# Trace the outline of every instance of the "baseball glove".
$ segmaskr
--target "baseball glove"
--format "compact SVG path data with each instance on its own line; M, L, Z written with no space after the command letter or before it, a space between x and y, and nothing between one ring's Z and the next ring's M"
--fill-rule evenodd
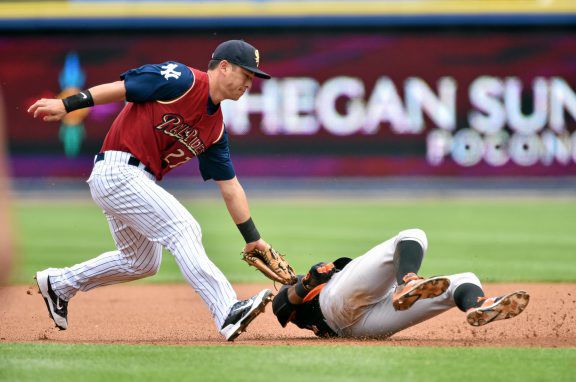
M265 252L258 249L254 249L248 252L242 252L242 259L250 265L256 268L269 279L273 280L285 285L296 283L297 277L293 269L281 254L271 247L269 247Z

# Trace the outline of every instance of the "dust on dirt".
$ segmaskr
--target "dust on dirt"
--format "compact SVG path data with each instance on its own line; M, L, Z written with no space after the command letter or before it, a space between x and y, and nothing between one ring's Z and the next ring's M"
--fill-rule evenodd
M468 325L462 312L455 308L432 319L398 333L387 339L321 339L314 336L312 332L299 329L291 323L285 330L279 325L269 306L234 343L227 343L219 333L205 305L191 287L186 284L162 285L133 283L116 285L78 294L69 304L69 328L65 331L57 330L49 317L42 297L28 286L9 286L0 288L0 342L142 344L185 345L354 345L405 346L459 346L576 347L576 284L544 284L540 283L506 284L489 284L484 286L488 296L521 289L530 292L531 299L526 311L516 318L497 322L478 328ZM239 284L234 286L240 298L246 298L265 288L271 288L268 284Z

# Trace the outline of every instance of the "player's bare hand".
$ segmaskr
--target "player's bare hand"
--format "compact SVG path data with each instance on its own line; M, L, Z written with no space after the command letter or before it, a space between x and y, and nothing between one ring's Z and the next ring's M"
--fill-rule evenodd
M27 111L29 113L33 113L34 118L41 116L44 122L59 121L66 115L66 111L63 103L61 99L46 99L42 98L29 107Z
M258 249L262 251L266 251L270 246L269 244L262 239L258 239L260 240L254 242L248 243L245 246L243 251L246 253L250 252L254 249Z

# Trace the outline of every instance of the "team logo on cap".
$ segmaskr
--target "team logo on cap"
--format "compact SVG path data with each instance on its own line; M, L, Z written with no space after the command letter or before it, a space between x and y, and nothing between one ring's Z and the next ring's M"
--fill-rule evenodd
M256 65L258 68L259 64L260 56L259 57L259 52L256 48L255 51L255 57Z

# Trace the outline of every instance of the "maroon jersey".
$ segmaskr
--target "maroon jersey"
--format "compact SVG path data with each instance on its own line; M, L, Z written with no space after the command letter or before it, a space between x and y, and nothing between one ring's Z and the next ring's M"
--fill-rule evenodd
M149 168L159 180L172 169L201 154L221 139L224 134L223 116L220 107L212 114L208 114L207 107L209 95L208 73L190 68L194 79L190 88L183 94L177 98L170 101L153 101L138 103L127 103L115 120L104 141L101 152L112 150L128 152L138 159Z

